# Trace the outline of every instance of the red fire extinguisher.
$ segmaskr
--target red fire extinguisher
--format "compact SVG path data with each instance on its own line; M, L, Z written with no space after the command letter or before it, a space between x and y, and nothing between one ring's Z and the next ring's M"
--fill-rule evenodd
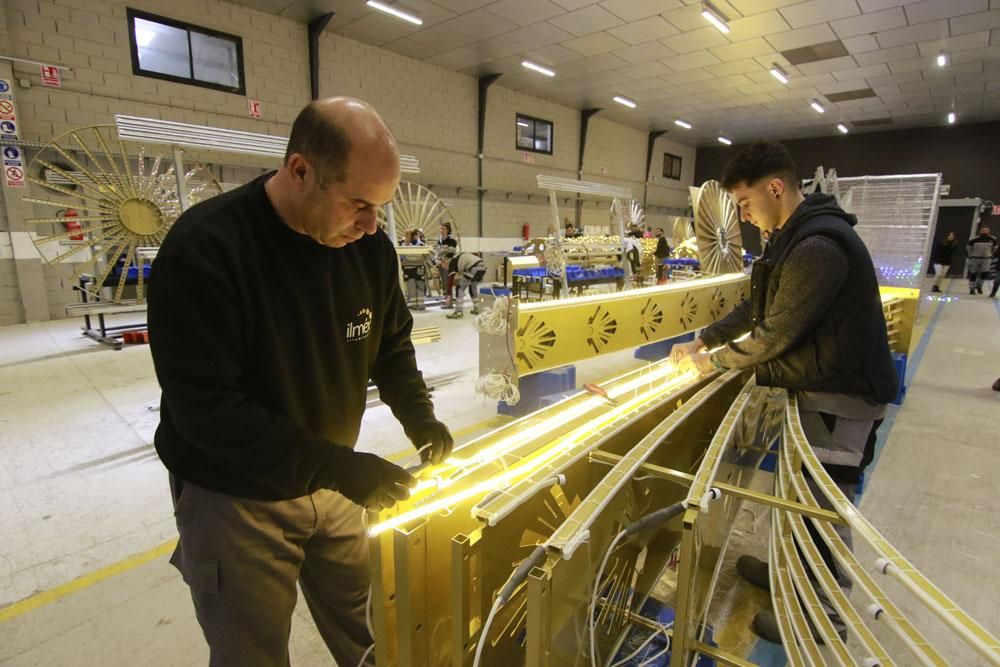
M525 223L522 227L522 238L526 241L530 240L530 225Z
M79 241L84 240L84 235L82 232L82 227L78 219L78 212L73 209L66 209L62 212L63 224L67 232L77 232L69 236L70 240Z

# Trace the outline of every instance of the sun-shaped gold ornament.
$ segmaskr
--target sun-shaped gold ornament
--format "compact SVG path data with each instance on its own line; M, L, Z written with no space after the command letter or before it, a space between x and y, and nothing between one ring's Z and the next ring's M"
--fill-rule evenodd
M173 163L147 153L143 145L121 140L114 125L91 125L63 132L43 146L29 163L28 178L32 185L32 194L23 198L45 214L25 218L31 229L33 241L43 260L54 267L93 275L96 279L85 290L95 299L122 302L130 268L135 267L136 303L144 300L143 257L151 257L182 210ZM183 191L189 205L222 192L221 185L199 164L182 175Z

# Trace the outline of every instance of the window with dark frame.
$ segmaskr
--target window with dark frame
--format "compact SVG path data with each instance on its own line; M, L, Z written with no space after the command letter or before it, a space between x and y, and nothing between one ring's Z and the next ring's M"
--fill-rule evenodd
M128 8L127 13L133 74L245 95L245 86L242 41L240 37Z
M667 153L664 153L663 170L663 177L675 180L681 180L682 161L682 157Z
M523 150L551 155L553 154L553 122L517 113L516 118L516 146L517 150Z

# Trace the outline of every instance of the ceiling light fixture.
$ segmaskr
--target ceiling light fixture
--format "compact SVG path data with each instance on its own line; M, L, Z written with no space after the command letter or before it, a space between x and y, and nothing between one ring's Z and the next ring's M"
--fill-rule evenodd
M523 60L521 64L524 67L545 75L551 77L555 77L555 72L552 70L543 66L527 60Z
M692 128L692 124L680 119L675 119L674 124L685 129L690 129Z
M838 123L837 128L841 133L846 134L850 131L849 130L847 126L842 123Z
M955 112L949 112L947 116L947 120L949 124L954 124L956 121L956 116Z
M718 141L723 144L728 146L732 145L733 141L730 139L724 136L719 135L721 136L718 137Z
M416 16L395 8L377 0L367 0L366 5L374 9L393 16L418 26L423 24L423 20Z
M626 97L622 96L614 96L613 101L632 109L636 109L636 102Z
M945 67L947 64L947 57L943 52L938 54L936 63L938 67Z
M783 84L787 85L789 81L787 76L785 72L775 64L773 64L769 71L771 75Z
M717 29L724 34L728 34L731 30L728 26L726 17L723 15L711 5L706 2L702 4L702 10L701 15L704 18Z
M818 101L814 100L809 104L815 111L821 114L825 113L825 109Z

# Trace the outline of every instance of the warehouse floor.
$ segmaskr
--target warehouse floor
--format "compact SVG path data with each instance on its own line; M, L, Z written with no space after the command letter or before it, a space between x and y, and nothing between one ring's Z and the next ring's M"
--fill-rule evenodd
M0 328L0 573L0 665L205 665L207 654L184 583L166 560L176 535L164 471L152 448L159 394L146 345L113 352L81 337L75 320ZM984 297L966 297L964 283L954 281L955 300L924 301L909 372L907 397L902 409L893 409L881 433L884 445L861 500L862 513L925 574L990 631L1000 635L1000 565L1000 497L995 492L1000 466L997 412L1000 396L989 387L1000 374L1000 305ZM460 442L501 423L492 404L472 395L477 363L476 336L467 321L449 321L438 311L419 314L418 326L442 325L443 341L418 347L418 358L434 393L438 415L455 430ZM736 584L725 601L715 632L762 664L783 664L780 649L754 640L745 627L753 612L767 601ZM377 403L367 413L359 447L387 455L406 450L405 437L385 406ZM331 664L303 605L299 606L293 626L292 661L300 665ZM578 366L578 382L597 380L638 363L624 352ZM754 530L756 511L748 511L733 551L764 547ZM945 650L961 664L977 664L974 658ZM929 635L933 642L947 633L937 624Z

